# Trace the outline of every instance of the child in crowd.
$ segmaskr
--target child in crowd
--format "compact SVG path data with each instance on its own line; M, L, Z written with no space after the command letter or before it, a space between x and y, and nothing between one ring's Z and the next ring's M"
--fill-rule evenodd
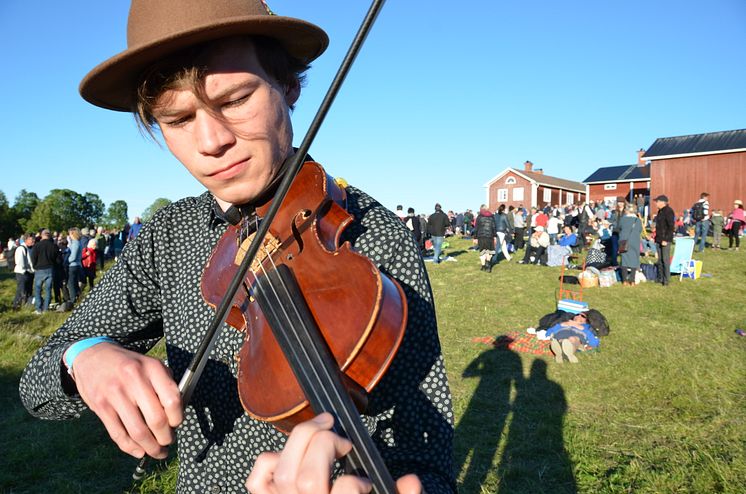
M723 209L717 209L712 214L711 220L713 231L713 240L712 249L721 249L721 240L723 231L724 223Z
M581 312L568 321L558 323L549 328L546 332L546 337L550 337L550 347L555 356L556 363L563 363L565 355L571 363L577 363L579 362L575 354L576 351L584 347L597 348L601 343L588 322L586 314Z
M96 251L97 243L94 237L88 241L87 245L83 250L81 259L82 259L83 272L82 281L83 289L87 283L91 290L94 285L94 281L96 274L96 267L97 255Z

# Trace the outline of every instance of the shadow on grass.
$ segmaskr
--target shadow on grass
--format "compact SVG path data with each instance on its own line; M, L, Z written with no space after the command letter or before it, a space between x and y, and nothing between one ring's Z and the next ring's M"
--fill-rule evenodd
M537 358L533 362L530 375L527 379L523 376L521 360L517 354L507 349L490 349L479 355L464 371L463 378L476 377L479 381L470 402L455 429L455 467L462 473L460 490L461 494L483 492L485 481L494 482L488 476L502 439L504 446L497 468L498 494L505 494L546 492L576 494L577 490L572 465L563 442L563 422L567 407L564 392L558 384L547 378L545 361ZM511 390L515 385L515 395L511 403Z

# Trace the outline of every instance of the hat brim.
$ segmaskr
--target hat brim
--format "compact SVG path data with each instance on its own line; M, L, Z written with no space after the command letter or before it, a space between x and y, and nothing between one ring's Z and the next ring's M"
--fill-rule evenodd
M158 60L186 48L205 42L230 36L243 35L264 36L278 40L290 54L306 63L310 62L322 54L328 46L328 37L322 29L311 23L290 17L278 16L251 15L228 19L219 23L213 23L174 33L161 39L126 50L103 62L90 71L80 83L79 90L82 97L91 104L110 110L129 112L134 109L135 88L143 71Z

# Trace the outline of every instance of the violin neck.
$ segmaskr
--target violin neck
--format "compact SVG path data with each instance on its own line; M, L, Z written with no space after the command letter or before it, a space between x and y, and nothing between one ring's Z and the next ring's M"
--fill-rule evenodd
M345 457L354 474L368 478L373 483L373 492L379 494L396 494L396 486L379 452L361 419L352 399L346 389L341 372L313 317L289 268L283 264L258 278L255 293L256 299L312 408L315 413L330 412L335 418L334 432L349 439L353 445L352 452Z

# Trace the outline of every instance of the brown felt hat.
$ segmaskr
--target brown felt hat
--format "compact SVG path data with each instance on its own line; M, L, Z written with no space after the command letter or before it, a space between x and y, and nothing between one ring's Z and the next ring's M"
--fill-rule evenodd
M263 0L132 0L128 19L127 38L127 49L102 63L89 72L80 84L80 92L83 98L94 105L117 111L132 111L136 86L143 71L156 62L185 48L216 39L237 35L253 35L264 36L278 40L290 54L307 63L321 55L328 45L328 37L321 28L304 20L274 15Z

